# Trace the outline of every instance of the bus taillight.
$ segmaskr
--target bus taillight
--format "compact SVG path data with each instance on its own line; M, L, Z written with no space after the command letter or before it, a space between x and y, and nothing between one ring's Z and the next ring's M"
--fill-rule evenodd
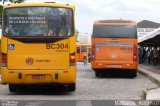
M75 66L76 60L75 53L71 53L70 56L70 66Z
M7 54L2 53L2 67L6 67L7 65Z
M95 61L95 44L93 44L92 47L92 61Z
M133 61L138 61L138 54L137 47L138 46L134 45L133 50Z

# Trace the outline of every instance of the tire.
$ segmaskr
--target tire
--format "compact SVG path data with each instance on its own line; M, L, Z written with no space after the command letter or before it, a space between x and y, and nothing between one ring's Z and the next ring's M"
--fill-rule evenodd
M102 78L103 77L103 73L100 71L96 71L95 74L96 77Z
M100 72L97 72L96 70L95 75L96 77L100 77Z
M18 88L18 86L16 85L9 84L9 91L12 92L17 92Z
M137 70L131 70L130 74L129 72L129 77L131 78L135 78L137 75Z
M68 91L71 92L75 91L76 89L76 84L70 84L72 85L68 85Z

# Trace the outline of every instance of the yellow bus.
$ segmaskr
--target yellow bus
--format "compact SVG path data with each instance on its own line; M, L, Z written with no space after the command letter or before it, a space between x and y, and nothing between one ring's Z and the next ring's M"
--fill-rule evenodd
M77 43L76 46L77 44L77 49L76 58L77 62L83 62L83 56L86 55L87 55L87 61L90 62L91 62L89 55L90 53L91 55L91 44L89 44Z
M9 92L16 92L27 86L32 85L45 85L43 84L52 85L57 85L64 86L69 91L75 91L76 85L76 42L75 30L74 13L74 5L53 3L49 2L49 3L28 3L13 4L5 5L3 13L3 28L1 41L2 63L1 71L2 77L1 84L9 84Z
M105 73L114 71L119 70L125 71L128 77L135 77L137 76L138 60L138 51L137 46L138 48L137 37L136 22L127 20L117 19L119 20L102 20L96 21L94 22L92 38L92 63L91 61L92 68L95 72L95 75L99 77L103 75Z

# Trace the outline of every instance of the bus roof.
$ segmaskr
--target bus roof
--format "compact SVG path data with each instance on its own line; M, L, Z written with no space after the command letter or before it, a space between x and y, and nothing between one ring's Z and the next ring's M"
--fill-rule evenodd
M76 42L76 45L79 46L91 46L91 44L81 43Z
M135 25L138 24L134 21L129 20L117 19L114 19L110 20L99 20L94 22L94 25L132 25L130 26Z
M48 6L46 7L50 6L61 7L74 9L76 7L74 5L64 4L57 3L53 2L46 2L42 3L20 3L12 4L8 4L4 5L4 8L10 8L15 7L19 7L32 6Z

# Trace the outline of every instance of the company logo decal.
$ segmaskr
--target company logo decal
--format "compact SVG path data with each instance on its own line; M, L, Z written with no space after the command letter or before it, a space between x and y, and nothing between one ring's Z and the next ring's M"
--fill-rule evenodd
M28 65L32 65L34 63L34 59L32 57L28 57L26 60L26 62Z
M116 59L117 58L117 54L116 53L112 53L111 57L113 58L111 59Z

